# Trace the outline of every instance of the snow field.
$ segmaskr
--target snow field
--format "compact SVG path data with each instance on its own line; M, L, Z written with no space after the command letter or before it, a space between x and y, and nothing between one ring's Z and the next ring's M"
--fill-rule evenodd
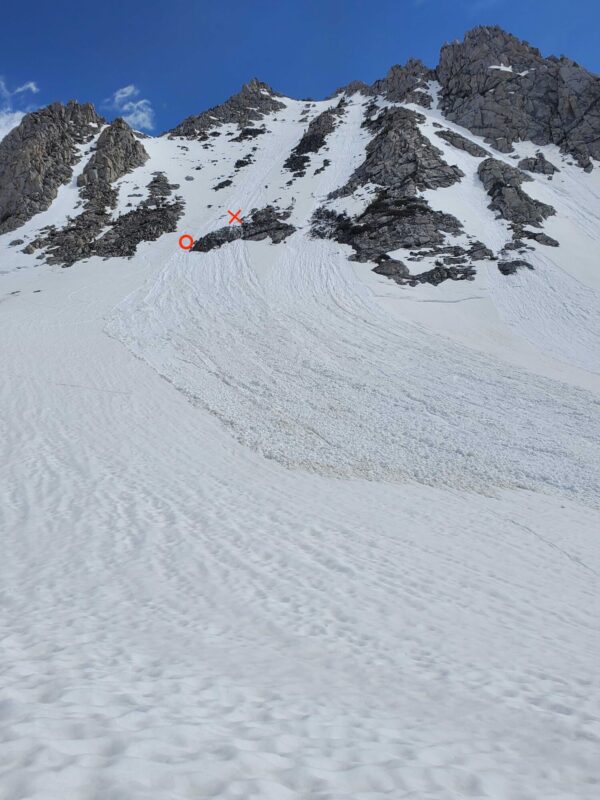
M426 800L597 800L600 723L598 592L600 571L598 490L599 394L593 382L593 328L575 319L570 353L534 334L550 322L532 320L484 273L464 288L498 311L494 318L459 301L474 337L461 344L457 317L445 334L430 288L395 302L379 296L369 266L347 262L342 248L296 234L283 246L240 242L209 254L179 252L176 238L186 231L198 236L226 222L226 207L246 209L297 195L293 224L304 225L321 198L350 174L364 146L358 106L351 107L338 134L347 147L330 146L331 168L299 181L288 194L279 169L301 134L300 108L290 101L250 166L221 194L209 190L240 156L222 135L211 150L161 139L144 141L152 160L126 179L143 187L156 169L163 169L187 200L180 231L140 247L134 261L93 259L64 271L4 248L0 289L0 520L4 551L0 564L0 800L247 800L371 800L386 797ZM529 293L552 291L541 279ZM581 297L565 278L566 297ZM465 194L464 208L480 201Z

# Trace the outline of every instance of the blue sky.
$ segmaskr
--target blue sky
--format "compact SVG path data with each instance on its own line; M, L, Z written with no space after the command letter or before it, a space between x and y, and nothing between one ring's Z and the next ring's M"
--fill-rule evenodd
M72 98L92 102L106 118L124 114L136 125L158 134L188 116L223 101L255 75L289 96L322 98L354 78L371 82L384 74L393 63L402 63L412 55L435 67L442 42L462 37L465 31L479 24L498 24L541 49L544 54L565 54L600 74L600 0L376 0L226 0L222 3L199 0L30 0L3 3L0 34L0 127L14 123L25 110Z

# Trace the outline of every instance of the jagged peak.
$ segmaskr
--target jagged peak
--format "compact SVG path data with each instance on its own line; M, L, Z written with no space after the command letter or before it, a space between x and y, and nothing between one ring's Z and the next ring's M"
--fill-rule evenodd
M246 92L252 94L265 92L274 97L282 97L283 95L275 90L268 84L262 81L258 77L254 77L242 85L242 88L239 94Z
M458 40L443 45L441 49L440 62L444 59L444 55L448 50L457 49L468 52L481 50L482 54L498 56L512 54L519 57L525 56L538 59L542 58L540 51L529 43L506 31L498 25L492 26L476 26L465 33L462 41Z

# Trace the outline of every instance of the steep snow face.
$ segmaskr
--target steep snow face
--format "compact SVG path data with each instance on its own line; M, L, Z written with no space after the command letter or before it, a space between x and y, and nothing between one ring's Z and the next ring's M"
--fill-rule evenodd
M170 800L174 797L365 800L383 797L597 800L599 711L597 601L600 568L600 378L598 338L599 169L587 175L551 147L539 148L560 173L533 176L526 192L557 210L539 231L560 241L558 249L529 240L524 258L534 267L503 276L494 260L476 261L474 279L401 286L352 258L352 247L311 236L313 213L322 206L358 219L382 188L367 182L351 195L331 197L363 163L373 132L362 123L393 102L358 93L347 96L334 126L297 167L284 166L311 124L342 99L306 103L281 98L244 139L238 126L225 121L202 138L144 138L149 161L118 180L113 221L147 201L154 175L161 172L185 205L176 231L139 245L134 258L90 259L63 270L21 250L47 225L63 226L78 210L77 180L95 143L82 147L72 182L62 188L50 209L0 240L0 408L0 518L3 534L1 633L5 656L1 708L0 798ZM435 134L445 128L489 150L483 141L442 117L432 82L430 108L408 106L423 116L418 128L464 176L451 187L417 191L433 210L451 214L464 226L444 244L467 248L475 238L498 255L511 239L510 225L491 211L475 158ZM254 208L284 211L295 231L281 243L239 240L203 253L203 237L228 226L230 209L247 221ZM385 254L406 264L411 275L435 268L437 257L402 248ZM177 244L183 232L200 242L200 250L186 253ZM516 158L532 156L537 148L521 142ZM504 164L518 165L510 154L492 154Z

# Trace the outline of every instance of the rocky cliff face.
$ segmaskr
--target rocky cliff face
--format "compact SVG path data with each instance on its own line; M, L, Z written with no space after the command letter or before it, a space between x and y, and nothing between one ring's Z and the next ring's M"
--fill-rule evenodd
M77 157L77 145L90 141L98 132L105 120L98 115L91 104L81 104L71 101L66 106L56 102L46 108L27 114L18 126L9 133L0 143L0 234L17 229L36 214L47 209L56 197L59 187L70 180Z
M540 145L555 144L574 157L583 169L592 169L590 158L600 159L600 79L569 59L552 57L544 58L537 49L496 27L475 29L466 34L463 42L446 45L442 49L436 74L442 88L442 108L448 118L484 138L500 152L511 152L513 141L528 140Z
M143 145L135 136L129 125L122 118L118 118L100 134L95 151L85 167L77 182L79 187L86 187L88 195L93 195L94 187L103 184L110 184L135 168L144 164L148 160L148 155Z

